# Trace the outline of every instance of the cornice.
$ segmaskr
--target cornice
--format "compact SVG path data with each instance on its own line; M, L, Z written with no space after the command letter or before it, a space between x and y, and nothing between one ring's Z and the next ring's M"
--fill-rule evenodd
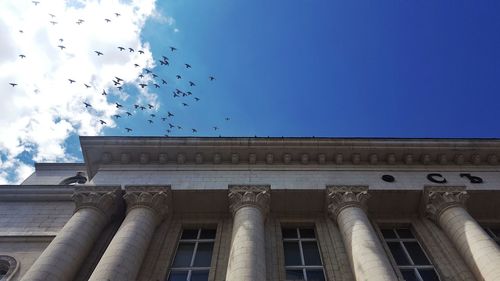
M108 165L201 165L205 164L216 165L293 165L297 166L316 165L324 165L341 166L345 165L362 166L439 166L460 166L464 165L477 166L483 165L498 166L500 154L500 140L494 139L355 139L333 138L212 138L172 137L80 137L83 153L89 176L92 178L100 167Z

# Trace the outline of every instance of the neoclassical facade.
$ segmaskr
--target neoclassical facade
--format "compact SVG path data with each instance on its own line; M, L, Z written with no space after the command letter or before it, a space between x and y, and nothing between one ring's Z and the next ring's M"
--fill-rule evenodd
M0 280L108 280L215 281L304 280L308 281L333 280L351 281L358 280L477 280L500 281L500 139L358 139L336 138L221 138L163 137L80 137L84 163L37 163L35 172L20 185L0 186Z

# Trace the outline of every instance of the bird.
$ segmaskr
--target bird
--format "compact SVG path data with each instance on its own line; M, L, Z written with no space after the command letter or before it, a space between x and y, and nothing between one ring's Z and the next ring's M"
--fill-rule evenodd
M38 1L32 1L32 3L36 6L41 2Z
M190 81L189 82L190 86L196 86L194 82Z
M99 120L101 124L102 125L107 124L105 121L101 120Z
M193 92L188 91L186 92L188 96L193 94L191 93Z
M62 45L58 45L57 47L58 47L62 50L66 48L66 47Z
M172 52L177 50L177 48L170 46L170 49Z
M129 47L128 50L129 48L129 52L134 52L134 49Z
M131 132L133 130L130 128L125 128L127 132Z
M123 87L122 86L118 86L117 89L120 91L122 91Z
M19 57L22 59L26 57L24 54L20 54Z
M76 23L80 25L80 24L84 22L84 20L83 19L79 19Z
M156 88L160 88L160 85L159 85L155 83L153 84L155 87Z
M117 103L114 104L116 104L116 108L120 108L123 107L121 104Z
M117 119L122 117L118 114L114 114L116 115L113 115L113 117L117 118Z
M119 46L117 47L120 51L124 51L126 49L123 47Z
M115 76L115 79L118 81L122 81L124 80L120 78Z
M150 109L154 108L154 105L148 104L149 109Z
M152 71L146 68L146 69L143 70L148 74L150 74Z
M181 79L181 76L180 75L176 75L177 80L178 79Z
M192 131L194 133L198 132L197 131L197 130L193 128Z
M197 97L193 98L197 101L199 101L201 99Z
M111 20L106 18L105 20L107 23L111 22Z
M144 78L144 75L143 74L139 74L140 79L141 78Z
M186 63L185 64L186 69L187 68L191 68L191 65L190 65Z
M149 119L148 120L148 121L151 125L153 122L153 120Z
M181 130L183 128L181 126L177 126L176 125L177 129Z
M13 87L14 87L18 85L15 83L8 83Z
M138 84L142 87L140 88L143 88L147 86L147 84L142 83Z
M104 54L102 52L98 51L94 51L98 56L102 56Z
M128 115L126 116L132 116L132 113L131 113L127 111L128 112L124 112Z
M58 23L55 21L51 21L49 22L53 25L56 25Z
M169 65L169 62L168 61L158 60L160 61L160 65Z
M228 121L231 119L228 117L226 117L225 120Z
M211 76L209 76L209 80L211 81L215 80L215 77Z
M51 18L55 18L55 15L50 13L49 12L49 15Z
M84 82L84 85L86 88L90 88L91 86L85 83Z
M138 107L142 110L145 110L147 108L143 106Z
M62 38L60 38L59 41L62 42L65 40Z
M72 79L68 79L68 80L70 83L71 84L76 82L76 81Z
M134 65L135 67L139 67L139 64L135 63Z
M102 95L104 95L104 96L108 94L105 92L107 91L103 90Z
M144 54L144 51L142 50L137 51L141 54Z
M167 129L166 131L167 133L171 133L171 130Z
M169 60L168 57L164 56L162 56L162 57L164 61L168 61Z
M168 113L168 117L172 117L175 115L170 112L166 112Z
M113 82L115 86L120 85L120 82L118 81L112 80L112 82Z
M162 117L161 119L162 121L166 121L168 119L166 117Z
M91 107L92 107L91 104L90 104L86 102L84 102L86 108Z
M171 128L175 128L175 125L174 125L170 123L168 123L169 127Z
M175 97L179 97L179 96L174 90L173 95L174 99Z
M153 78L157 78L159 76L157 74L153 73L152 74Z
M166 82L163 78L162 80L162 84L167 84L167 80Z
M190 106L186 103L182 103L182 105L186 107L186 106Z
M141 105L135 104L134 105L135 109L139 108L140 106Z
M217 128L219 127L215 126L213 128L215 131L219 129Z
M151 117L154 118L157 116L154 114L150 114Z
M121 16L121 14L119 13L114 13L116 16L117 17Z

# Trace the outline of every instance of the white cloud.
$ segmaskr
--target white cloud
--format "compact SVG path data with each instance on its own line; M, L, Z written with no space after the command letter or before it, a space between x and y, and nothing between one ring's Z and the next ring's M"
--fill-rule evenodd
M154 61L148 44L141 41L140 32L149 17L164 19L155 10L155 0L134 0L125 3L117 0L61 1L41 1L37 6L30 1L0 1L0 138L0 155L6 161L0 161L0 184L11 182L20 182L33 169L18 158L27 150L35 161L75 161L68 155L64 144L70 135L76 133L82 135L99 135L104 127L99 125L99 119L105 120L110 127L116 126L110 116L117 112L114 103L108 102L105 96L100 95L103 90L113 86L112 79L117 76L128 82L134 82L143 67L153 67ZM157 96L141 90L141 99L155 104ZM144 54L118 50L118 46L144 50ZM84 101L92 104L92 108L86 109L83 104ZM119 99L128 99L128 94L120 94ZM174 24L174 19L165 17L168 23ZM98 56L94 51L101 51L104 56ZM66 49L60 50L57 45L64 45ZM70 84L68 79L75 79L76 83ZM80 24L75 23L80 19L85 21ZM83 84L92 85L88 90ZM13 87L8 83L15 83L19 85ZM134 62L142 66L134 67ZM27 57L20 58L21 53ZM104 19L110 19L109 24Z

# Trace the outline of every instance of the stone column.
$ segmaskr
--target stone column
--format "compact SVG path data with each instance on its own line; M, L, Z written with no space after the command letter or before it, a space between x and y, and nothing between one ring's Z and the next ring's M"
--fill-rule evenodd
M377 280L384 281L397 280L396 274L382 246L380 241L365 212L366 205L366 201L369 197L367 187L359 186L336 186L327 188L328 210L330 217L337 222L340 229L346 250L348 254L351 267L356 280Z
M73 280L83 262L93 247L94 243L110 220L112 215L117 211L117 199L120 197L117 189L88 187L76 188L72 198L74 199L76 207L73 215L23 277L22 280L37 281L48 280L52 281L65 280Z
M464 208L464 204L468 196L464 187L431 187L426 190L426 208L427 214L434 222L440 226L449 238L468 265L477 279L487 281L500 280L500 251L498 246L495 242Z
M96 281L120 281L135 280L157 225L167 214L170 198L170 189L165 187L127 187L124 197L127 207L127 214L119 229L113 238L91 276L89 280Z
M269 186L231 186L229 189L229 208L233 215L233 226L231 246L228 267L226 277L226 281L262 281L266 280L265 241L264 225L265 217L269 210L270 198L270 190Z

